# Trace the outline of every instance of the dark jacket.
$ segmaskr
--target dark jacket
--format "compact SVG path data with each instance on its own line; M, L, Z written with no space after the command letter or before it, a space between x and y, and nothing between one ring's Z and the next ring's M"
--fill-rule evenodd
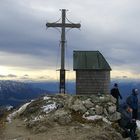
M122 97L120 93L118 88L115 87L111 89L111 95L118 100L120 96L120 99L122 99Z
M127 103L130 107L130 108L134 109L138 109L138 99L137 94L133 93L129 96L129 104L127 101Z
M131 113L126 111L127 110L122 110L121 113L121 119L119 121L120 126L123 128L125 128L132 120L132 114Z

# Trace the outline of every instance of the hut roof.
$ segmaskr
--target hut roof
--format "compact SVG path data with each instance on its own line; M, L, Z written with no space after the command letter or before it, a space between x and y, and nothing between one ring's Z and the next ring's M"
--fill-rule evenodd
M73 69L76 70L106 70L110 71L111 69L111 68L103 56L99 51L74 51L73 54Z

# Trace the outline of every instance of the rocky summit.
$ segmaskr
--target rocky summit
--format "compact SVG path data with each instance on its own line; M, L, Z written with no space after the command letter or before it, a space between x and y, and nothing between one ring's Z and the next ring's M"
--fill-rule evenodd
M8 122L5 128L7 130L3 133L2 138L8 140L14 139L19 140L39 140L37 139L44 140L89 140L122 140L124 139L121 134L122 131L117 122L121 117L120 113L116 111L116 104L115 106L116 100L112 96L108 95L93 95L89 96L67 95L61 95L48 95L32 101L23 105L19 109L14 111L7 116L7 120Z

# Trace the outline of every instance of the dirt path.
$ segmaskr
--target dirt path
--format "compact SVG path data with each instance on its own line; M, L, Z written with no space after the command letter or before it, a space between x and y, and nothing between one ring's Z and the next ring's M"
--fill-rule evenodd
M44 133L34 134L36 133L31 133L25 126L24 122L18 119L16 119L11 122L13 123L7 123L5 127L5 131L0 135L0 140L109 140L107 139L114 140L122 140L119 135L113 133L115 132L113 130L112 133L110 128L105 128L94 126L89 125L85 124L86 125L82 124L68 126L64 126L56 125L55 127L51 127L49 130Z
M85 131L85 128L82 130L81 131L78 127L62 126L63 127L57 126L50 129L46 132L44 133L36 134L29 132L27 128L25 126L24 122L18 119L16 119L11 122L13 123L7 123L5 129L4 133L0 136L0 140L74 140L76 137L76 140L86 140L83 138L87 136L87 135ZM89 128L91 132L92 136L93 135L93 131L91 131L91 128ZM89 134L88 128L86 128L86 129L88 132Z
M31 134L25 126L24 122L18 119L16 119L11 122L13 123L8 124L7 122L3 135L0 136L0 140L74 140L76 137L76 140L94 140L90 138L92 138L97 134L100 132L97 128L96 131L92 131L95 130L95 129L89 126L83 126L81 130L81 126L57 126L50 129L47 132L43 133L36 134L32 133ZM86 138L89 137L88 139Z
M46 140L46 136L42 134L41 135L40 137L40 135L32 134L27 130L29 129L26 129L24 122L23 122L20 120L16 119L12 121L13 122L9 124L7 123L6 125L3 133L1 133L2 135L0 136L0 140L39 140L40 138L41 137L41 140Z

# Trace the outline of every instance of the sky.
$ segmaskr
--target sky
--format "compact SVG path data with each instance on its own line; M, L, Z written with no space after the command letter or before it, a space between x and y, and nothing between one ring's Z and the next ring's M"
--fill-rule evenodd
M66 33L66 59L67 79L71 80L75 80L75 73L73 70L73 50L90 50L92 51L97 50L102 53L112 68L111 75L111 79L131 79L140 80L140 26L140 0L134 0L88 0L84 1L80 0L0 0L0 79L24 80L51 81L58 80L59 76L60 62L60 39L61 35L59 30L51 28L46 29L46 22L55 22L61 18L61 11L58 9L68 9L67 14L67 18L74 23L81 23L81 28L68 30Z

